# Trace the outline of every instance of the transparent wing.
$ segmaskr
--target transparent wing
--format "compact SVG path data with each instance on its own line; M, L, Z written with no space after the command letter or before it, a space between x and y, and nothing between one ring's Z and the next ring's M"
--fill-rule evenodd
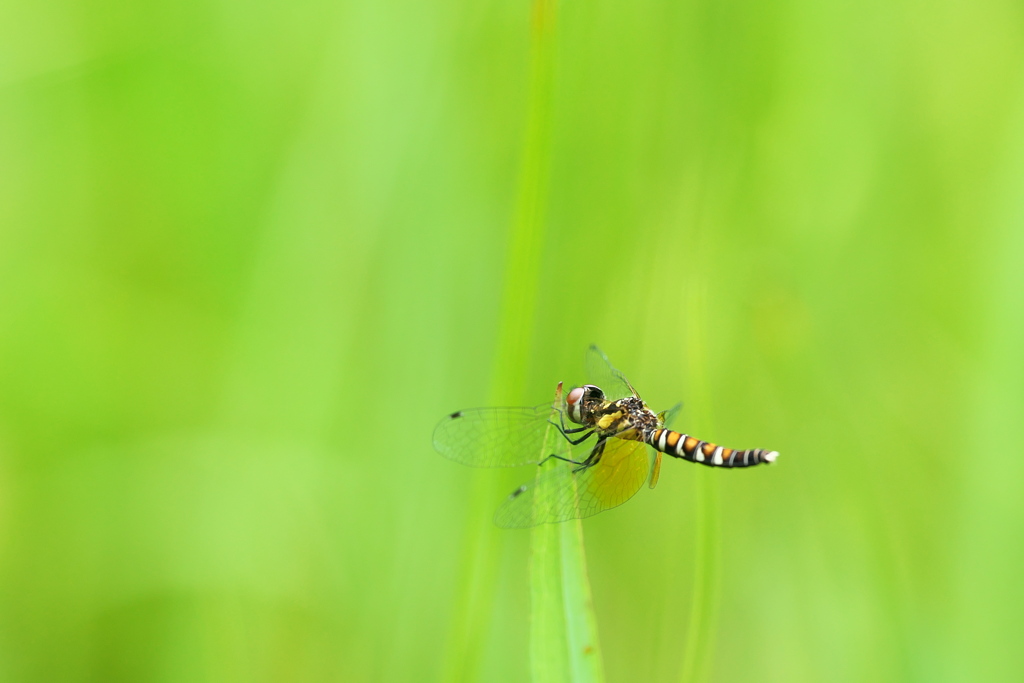
M663 426L671 429L675 419L679 414L683 405L681 402L668 409L659 414L663 417Z
M635 395L631 385L621 372L612 366L606 355L595 345L590 345L586 357L586 367L588 382L601 388L604 392L608 401Z
M545 457L552 454L563 455L571 446L551 422L559 423L560 415L554 404L548 403L536 407L510 408L483 408L460 411L450 415L440 422L434 430L433 443L436 450L446 457L460 463L476 467L508 467L539 463Z
M585 518L620 505L632 497L648 478L650 464L643 442L609 438L599 464L574 474L575 465L552 459L540 469L535 479L515 490L496 512L494 520L498 526L508 528L523 528L545 523L566 521L575 518Z

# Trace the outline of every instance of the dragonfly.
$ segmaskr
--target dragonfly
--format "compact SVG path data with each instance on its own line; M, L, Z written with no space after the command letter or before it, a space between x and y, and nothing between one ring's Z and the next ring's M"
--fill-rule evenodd
M646 481L652 490L658 482L663 454L711 467L740 468L776 462L778 451L761 449L737 450L723 447L668 428L682 405L657 413L651 410L626 378L597 346L592 345L585 356L589 383L574 387L565 395L559 382L554 401L533 407L478 408L453 412L441 421L434 430L433 445L443 456L466 465L486 468L537 465L534 478L513 491L495 513L494 521L499 527L522 528L588 517L621 505L634 496Z

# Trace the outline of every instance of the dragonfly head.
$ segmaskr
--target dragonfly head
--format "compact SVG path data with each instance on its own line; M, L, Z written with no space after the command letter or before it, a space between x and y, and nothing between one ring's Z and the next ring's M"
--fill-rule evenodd
M585 404L604 401L605 399L605 394L600 388L594 385L585 385L581 387L577 387L570 391L566 399L568 410L568 417L574 422L580 424L584 423L583 417Z

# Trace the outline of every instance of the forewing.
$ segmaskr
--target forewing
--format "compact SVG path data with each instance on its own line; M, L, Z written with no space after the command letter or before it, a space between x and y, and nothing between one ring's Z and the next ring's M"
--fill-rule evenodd
M433 441L435 449L447 458L463 464L478 467L507 467L536 464L549 455L566 453L570 445L551 422L558 423L560 415L551 402L531 408L483 408L460 411L447 416L434 430ZM549 443L545 449L545 438Z
M622 504L634 495L647 479L650 466L643 442L610 438L598 464L579 472L572 472L579 466L552 459L539 469L535 479L513 492L497 511L494 519L498 526L508 528L523 528L540 524L588 517Z
M586 367L588 382L601 388L609 401L634 395L631 385L621 372L612 366L606 355L595 345L591 345L588 350L586 358Z

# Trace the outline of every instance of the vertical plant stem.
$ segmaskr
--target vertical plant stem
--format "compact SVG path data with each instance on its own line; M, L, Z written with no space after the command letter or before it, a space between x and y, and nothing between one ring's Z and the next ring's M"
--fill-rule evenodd
M554 0L535 0L532 11L530 82L528 114L515 216L509 238L506 259L501 318L494 376L496 394L507 394L520 388L529 355L529 345L535 316L544 231L544 220L550 151L550 111L554 16Z
M717 605L718 573L718 513L715 471L699 466L694 473L694 497L696 537L694 547L694 579L689 620L680 676L681 683L690 683L701 679L708 653L712 648ZM704 329L704 287L701 273L693 273L688 288L689 351L690 375L698 405L703 406L701 424L703 429L711 431L713 421L709 405L705 368L706 356L700 331Z
M712 471L706 471L702 468L696 474L694 481L696 533L694 563L694 580L691 605L680 680L684 683L700 680L713 639L712 634L716 605L718 561L717 495Z
M544 218L550 150L550 100L555 0L534 0L532 8L529 100L515 215L509 233L498 336L492 385L492 398L502 400L520 394L527 367L538 294L539 271L544 245ZM464 681L474 679L479 657L487 635L495 587L500 540L491 521L491 513L498 498L493 477L476 476L472 488L467 539L462 563L463 571L455 615L446 645L445 680Z

